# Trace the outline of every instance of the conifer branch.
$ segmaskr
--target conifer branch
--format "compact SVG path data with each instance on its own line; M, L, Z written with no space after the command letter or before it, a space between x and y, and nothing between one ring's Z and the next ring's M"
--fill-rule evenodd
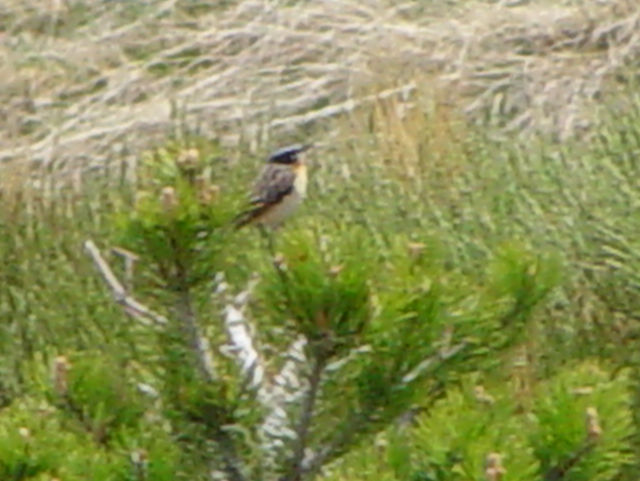
M229 297L223 310L223 320L228 340L221 350L235 359L243 378L243 384L255 392L257 401L265 411L265 416L257 430L262 441L262 448L267 464L272 464L286 444L296 439L296 433L291 425L287 407L297 403L304 394L303 384L300 374L300 368L308 363L304 351L307 341L302 335L293 341L283 356L285 361L280 371L271 379L266 378L266 366L257 346L254 333L244 311L256 282L254 278L244 291L234 297ZM223 274L219 273L216 279L215 294L220 295L229 290Z
M315 409L322 377L326 364L326 359L322 354L318 354L313 361L313 366L308 381L308 390L303 402L299 421L296 430L296 439L289 473L282 478L282 481L301 481L304 475L307 471L305 460L305 455L308 443L308 437Z
M345 450L354 440L357 434L363 432L371 420L367 412L363 412L359 410L353 410L345 422L333 438L329 440L312 454L305 462L302 467L303 474L314 476L325 464ZM442 351L438 352L420 362L399 380L400 384L410 384L437 365L444 363L462 351L469 344L462 342ZM430 393L429 398L433 398L441 387L437 387ZM359 350L369 351L369 349L365 347Z
M233 440L230 434L221 426L214 435L214 440L221 452L223 468L221 470L213 469L211 473L222 474L222 479L226 479L230 481L246 481L246 477L243 473L243 464L240 460ZM212 475L212 479L215 479Z
M171 261L173 266L175 281L170 289L176 294L174 307L176 316L180 326L186 336L192 352L194 356L198 371L206 382L213 382L216 377L213 359L208 340L202 333L196 316L191 297L190 269L183 259L183 250L175 235L170 235L167 240L173 252ZM176 207L178 201L173 187L166 187L162 189L161 200L166 211L169 212Z
M594 449L595 443L590 440L586 440L582 446L579 449L566 459L551 467L544 475L544 481L559 481L565 478L569 471Z
M192 302L190 292L187 288L178 293L175 307L176 315L188 337L197 363L198 369L203 378L208 382L213 382L216 377L213 359L208 340L202 333L193 310Z
M144 325L167 325L170 321L165 317L156 313L128 294L126 289L113 272L109 264L103 257L100 251L91 239L84 242L84 248L92 260L111 292L113 300L124 308L125 312L135 318ZM199 369L206 380L211 381L216 377L211 353L207 339L201 334L192 309L190 296L188 291L180 292L176 304L176 314L187 332L197 359Z
M559 481L565 478L568 472L582 460L586 456L592 452L596 445L602 434L602 429L600 425L599 416L595 407L590 407L586 409L586 424L587 434L586 438L580 447L566 459L551 467L544 476L544 481Z
M467 347L467 342L462 342L442 352L442 350L435 355L427 358L420 362L402 377L402 383L407 384L411 383L422 376L434 366L445 362L455 356Z
M362 426L366 425L369 419L366 413L359 411L352 411L344 425L332 439L314 453L308 460L303 467L304 473L312 476L318 473L323 466L352 442L357 433L361 431Z

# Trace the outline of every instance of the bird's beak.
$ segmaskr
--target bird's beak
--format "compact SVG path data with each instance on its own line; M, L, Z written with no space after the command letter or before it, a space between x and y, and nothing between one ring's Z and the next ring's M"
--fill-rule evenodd
M315 145L312 143L308 143L310 144L303 144L300 148L300 152L304 152L312 148Z

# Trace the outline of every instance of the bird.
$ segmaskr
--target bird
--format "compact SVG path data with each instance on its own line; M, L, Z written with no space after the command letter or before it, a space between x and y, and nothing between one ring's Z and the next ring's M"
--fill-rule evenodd
M249 207L234 218L235 229L239 229L248 225L257 225L262 228L274 230L281 226L285 220L293 214L306 196L308 178L307 173L307 168L303 160L303 153L313 146L310 144L294 144L279 149L271 153L267 159L266 164L255 183L252 193Z

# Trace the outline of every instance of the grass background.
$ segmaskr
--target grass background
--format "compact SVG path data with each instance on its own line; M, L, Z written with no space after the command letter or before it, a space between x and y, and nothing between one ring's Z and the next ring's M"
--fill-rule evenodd
M605 386L613 378L621 383L611 388L624 407L639 396L636 346L640 315L640 100L636 84L640 43L640 12L634 1L429 2L342 1L218 2L7 1L0 6L0 349L0 401L20 420L36 409L55 357L64 353L79 364L94 355L134 382L149 382L155 375L141 359L153 352L145 330L126 319L112 302L80 247L85 239L113 240L113 210L130 196L142 154L172 141L193 146L214 160L223 194L240 195L269 149L291 141L312 139L318 144L311 156L311 195L290 228L342 235L346 226L361 225L382 251L398 244L421 243L446 272L464 275L479 285L499 275L501 254L527 252L555 258L561 282L535 316L535 323L517 349L498 360L496 369L479 380L500 397L519 396L532 402L556 384ZM408 479L408 473L394 470L394 451L369 475L359 463L370 463L372 454L365 446L331 474L339 479L377 479L382 469L390 479ZM232 280L241 280L263 255L257 234L250 233L236 242L249 267L230 273ZM438 433L437 418L449 416L445 404L419 423L413 444L421 446ZM450 405L465 405L470 385L450 394ZM32 431L57 431L55 418ZM82 477L84 458L66 468ZM526 453L516 458L525 471L530 464ZM103 380L99 364L86 375ZM91 418L126 426L127 420ZM138 449L124 441L123 452ZM158 434L156 444L171 443Z

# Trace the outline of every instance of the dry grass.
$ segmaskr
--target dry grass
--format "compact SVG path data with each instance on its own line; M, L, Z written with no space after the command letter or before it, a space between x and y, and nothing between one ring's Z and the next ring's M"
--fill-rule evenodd
M640 52L640 8L635 0L502 2L456 1L445 7L415 0L395 6L384 0L316 0L312 2L245 0L218 3L215 8L192 0L155 0L147 2L122 2L78 0L8 0L0 10L0 91L0 161L47 167L48 171L86 170L126 156L166 135L178 122L234 145L246 141L252 147L298 137L328 119L353 109L364 92L373 96L382 90L407 102L415 90L447 91L447 102L474 121L496 125L510 132L545 131L563 139L589 127L593 106L614 84L615 78Z

